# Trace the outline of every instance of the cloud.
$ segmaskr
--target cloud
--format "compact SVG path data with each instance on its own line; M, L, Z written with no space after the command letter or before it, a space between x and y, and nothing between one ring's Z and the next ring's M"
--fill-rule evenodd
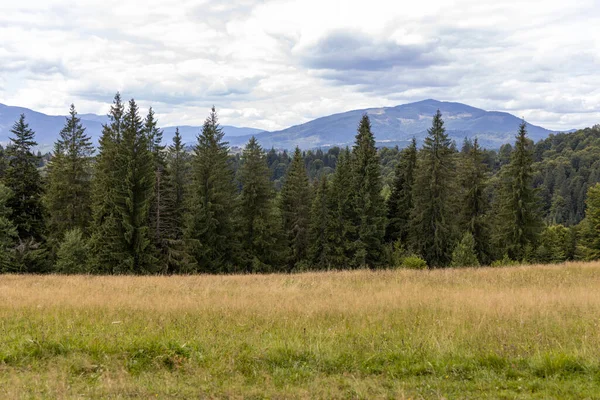
M213 104L220 110L224 124L276 130L328 114L354 109L387 106L429 98L462 102L482 108L509 112L551 129L568 129L598 123L600 106L600 42L597 38L600 10L595 0L581 0L572 5L560 0L525 0L518 2L499 2L491 0L423 0L399 6L391 0L352 1L316 0L239 0L217 3L201 0L185 0L174 5L160 0L147 0L142 8L134 0L92 0L74 5L66 0L33 0L25 2L0 2L0 102L33 108L51 114L65 114L73 101L81 112L106 113L115 92L119 89L125 98L135 97L142 107L154 106L164 125L200 125Z
M337 31L330 33L323 37L315 44L300 51L300 62L310 68L343 71L380 71L398 67L407 68L425 68L435 65L440 65L448 62L447 57L437 51L435 43L405 45L396 43L390 40L378 40L360 32L348 31Z

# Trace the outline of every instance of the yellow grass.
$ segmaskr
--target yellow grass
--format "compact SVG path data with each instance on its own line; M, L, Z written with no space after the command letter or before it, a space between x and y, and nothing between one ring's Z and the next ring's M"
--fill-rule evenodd
M594 397L600 395L600 263L572 263L563 265L423 271L359 271L256 276L182 276L168 277L32 276L0 275L0 398L158 397L374 398L503 398Z

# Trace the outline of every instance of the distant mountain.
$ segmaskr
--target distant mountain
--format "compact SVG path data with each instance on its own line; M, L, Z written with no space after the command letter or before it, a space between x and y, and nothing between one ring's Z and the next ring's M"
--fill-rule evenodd
M65 123L65 116L51 116L25 108L9 106L0 103L0 143L4 144L9 141L10 131L15 121L17 121L21 113L24 113L27 121L36 134L36 140L41 151L50 151L53 145ZM104 115L88 114L79 114L87 133L96 143L101 135L102 129L102 124L108 123L108 117ZM264 131L259 129L229 126L222 126L226 139L239 136L246 136L263 132ZM202 127L185 126L181 126L180 129L184 142L190 144L195 143L197 134L201 131ZM169 144L175 131L176 127L163 127L165 142Z
M355 110L323 117L279 131L269 132L258 129L223 126L226 140L233 146L244 146L252 135L256 136L264 148L280 148L292 149L297 145L304 149L352 144L360 118L365 112L369 115L378 146L404 146L415 136L420 143L424 138L431 123L432 118L438 108L442 113L447 132L459 145L465 137L478 137L483 146L489 148L497 148L503 144L513 142L521 119L505 112L487 111L459 103L433 100L425 100L419 102L390 107ZM42 151L50 150L64 124L65 116L50 116L24 108L7 106L0 104L0 143L7 143L10 129L21 113L25 113L28 122L36 134L36 138ZM103 123L108 121L107 117L94 114L79 114L89 135L96 141L100 137ZM198 126L179 126L180 132L186 144L193 144L202 128ZM547 137L552 131L528 123L528 135L536 141ZM163 127L165 142L170 142L176 127Z
M427 130L431 125L432 117L438 109L442 112L447 132L459 145L465 137L478 137L481 144L489 148L496 148L505 143L513 142L521 119L505 112L487 111L459 103L425 100L419 102L390 107L374 108L350 111L323 117L279 131L261 133L255 135L264 148L292 148L297 145L303 148L327 147L334 145L349 145L353 143L359 121L365 112L369 115L378 145L382 146L405 145L414 137L421 142L427 134ZM528 123L528 135L536 141L548 136L552 131ZM231 145L241 145L248 140L250 136L240 136L230 140Z

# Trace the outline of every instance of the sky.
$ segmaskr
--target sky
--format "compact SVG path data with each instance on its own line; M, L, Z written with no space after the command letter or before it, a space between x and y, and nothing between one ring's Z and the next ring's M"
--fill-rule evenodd
M0 1L0 103L30 108L52 115L65 115L73 102L80 113L106 114L116 90L126 99L135 98L142 108L153 107L162 126L200 125L215 104L222 124L276 130L346 110L397 105L427 99L460 102L488 110L506 111L554 131L600 124L600 0L532 0L510 1L486 0L352 1L312 0L290 1L169 1L89 0L78 2L58 0L28 1Z

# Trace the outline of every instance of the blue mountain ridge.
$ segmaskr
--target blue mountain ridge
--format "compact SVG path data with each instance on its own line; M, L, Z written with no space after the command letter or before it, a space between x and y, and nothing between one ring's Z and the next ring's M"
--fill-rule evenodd
M420 143L427 134L433 116L438 109L442 112L446 129L450 137L460 143L466 137L477 137L483 146L489 148L499 148L502 144L513 142L521 119L509 113L484 110L460 103L439 101L431 99L392 107L371 108L344 112L318 118L308 122L277 131L269 132L253 128L242 128L226 125L222 127L231 146L243 146L253 134L264 148L292 149L296 146L306 149L339 145L352 145L357 127L363 113L369 115L378 146L405 146L414 136ZM8 143L9 131L21 113L25 113L27 121L36 133L36 139L42 151L50 150L65 122L65 116L51 116L25 108L8 106L0 104L0 143ZM79 114L89 135L96 141L100 137L103 123L108 121L107 116L92 114ZM197 135L201 130L201 126L184 126L178 126L184 142L188 144L194 144ZM527 124L529 137L537 141L554 132L539 126ZM169 143L177 127L169 126L163 128L165 141Z

